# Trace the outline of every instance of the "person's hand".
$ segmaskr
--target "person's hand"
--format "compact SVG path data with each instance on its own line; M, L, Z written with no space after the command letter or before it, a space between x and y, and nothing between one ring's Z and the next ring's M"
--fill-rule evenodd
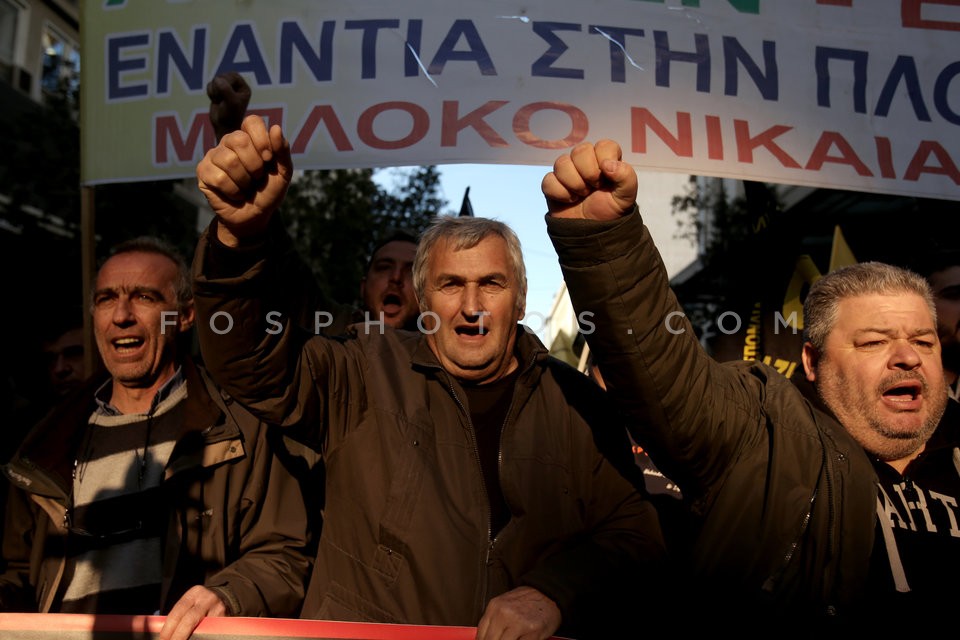
M569 154L562 155L555 161L553 171L545 176L541 186L551 216L561 218L583 218L599 220L614 220L630 212L635 205L638 186L637 175L630 165L621 161L621 147L613 140L600 140L596 144L582 143L573 148Z
M278 125L273 125L268 131L264 120L258 116L253 115L245 117L240 130L227 134L216 147L209 150L197 166L198 185L218 218L218 239L228 246L239 246L244 239L254 239L264 234L271 218L283 201L293 173L293 165L289 145Z
M243 120L251 97L251 90L249 86L240 74L234 71L230 71L216 76L207 84L206 91L210 101L209 117L219 142L228 133L240 129Z
M205 616L226 616L228 612L224 603L215 592L201 585L196 585L187 591L173 607L167 616L160 633L159 640L187 640Z
M523 586L504 593L494 598L489 602L477 628L477 640L545 640L551 637L561 624L561 612L552 600L539 591L531 587Z

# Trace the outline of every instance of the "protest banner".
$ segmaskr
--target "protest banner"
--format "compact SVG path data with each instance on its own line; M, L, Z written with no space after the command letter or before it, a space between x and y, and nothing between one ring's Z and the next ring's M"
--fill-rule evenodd
M190 176L205 150L215 143L204 86L219 72L238 70L254 90L249 110L285 127L297 168L334 168L453 163L550 164L559 151L586 139L613 138L623 143L626 160L640 168L782 183L960 200L960 61L955 44L960 25L960 0L556 0L461 2L355 0L347 4L304 0L87 0L83 7L82 182L88 184Z

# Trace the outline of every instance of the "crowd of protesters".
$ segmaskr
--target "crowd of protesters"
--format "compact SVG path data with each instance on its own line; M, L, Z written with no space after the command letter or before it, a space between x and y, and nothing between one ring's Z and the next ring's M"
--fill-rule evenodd
M479 640L635 635L637 618L678 631L731 628L743 635L817 636L911 619L947 619L960 595L960 407L947 395L957 376L948 359L958 323L948 317L951 265L941 265L923 277L899 267L869 262L839 269L815 282L804 302L803 368L823 404L814 405L784 375L759 362L720 363L705 353L688 322L680 332L664 322L686 323L637 206L637 177L612 140L580 144L558 158L542 184L547 223L575 309L591 315L589 376L559 361L524 326L526 276L520 243L507 224L487 218L441 217L420 238L399 232L376 246L359 287L361 310L320 296L283 226L282 203L295 169L283 130L251 115L236 123L217 111L223 94L249 101L240 84L210 84L218 143L197 166L198 183L216 216L199 240L192 269L162 241L142 237L115 247L98 271L89 309L102 369L84 378L77 363L77 326L48 342L52 395L43 417L4 456L10 490L5 509L0 611L165 614L161 640L185 640L206 616L260 616L474 627ZM651 491L630 447L641 448L670 491ZM216 318L230 318L229 330L217 329Z

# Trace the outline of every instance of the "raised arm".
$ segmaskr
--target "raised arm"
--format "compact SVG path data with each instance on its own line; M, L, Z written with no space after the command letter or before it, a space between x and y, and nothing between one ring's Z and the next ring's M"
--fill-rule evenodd
M217 237L225 246L236 247L264 239L270 221L282 202L293 174L293 166L289 145L278 125L273 125L269 130L261 117L251 115L244 119L241 128L226 135L217 146L207 152L197 167L198 185L217 217Z
M300 420L309 403L319 398L309 367L300 352L311 333L298 316L305 304L313 304L313 298L304 302L298 292L310 290L302 284L310 275L301 265L277 215L293 171L289 147L279 127L268 128L259 116L247 116L241 129L226 135L217 147L209 151L197 167L198 183L217 217L200 239L194 261L194 291L198 318L197 329L205 364L218 384L265 421L277 424L292 424Z
M687 499L707 499L744 444L758 432L761 407L756 400L762 396L757 379L737 369L719 365L703 350L672 291L662 261L636 209L637 179L633 168L620 160L620 146L610 140L576 146L570 154L561 156L541 184L549 208L548 229L559 256L563 274L581 325L613 397L630 416L633 435L651 454L658 465L680 485Z
M620 146L611 140L601 140L595 144L585 143L578 145L567 155L560 156L555 162L553 171L545 176L542 182L542 190L547 200L548 210L552 218L614 220L630 213L635 206L638 186L637 176L631 166L621 161L622 156Z

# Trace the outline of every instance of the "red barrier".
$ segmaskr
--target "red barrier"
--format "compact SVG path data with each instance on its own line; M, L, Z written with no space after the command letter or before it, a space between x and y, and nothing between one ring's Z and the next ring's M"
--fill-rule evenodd
M471 627L428 626L262 618L218 618L210 617L203 620L194 633L194 640L248 640L253 637L265 640L304 638L320 640L474 640L477 628ZM64 614L0 614L0 637L4 640L156 640L164 621L164 616L131 616Z

